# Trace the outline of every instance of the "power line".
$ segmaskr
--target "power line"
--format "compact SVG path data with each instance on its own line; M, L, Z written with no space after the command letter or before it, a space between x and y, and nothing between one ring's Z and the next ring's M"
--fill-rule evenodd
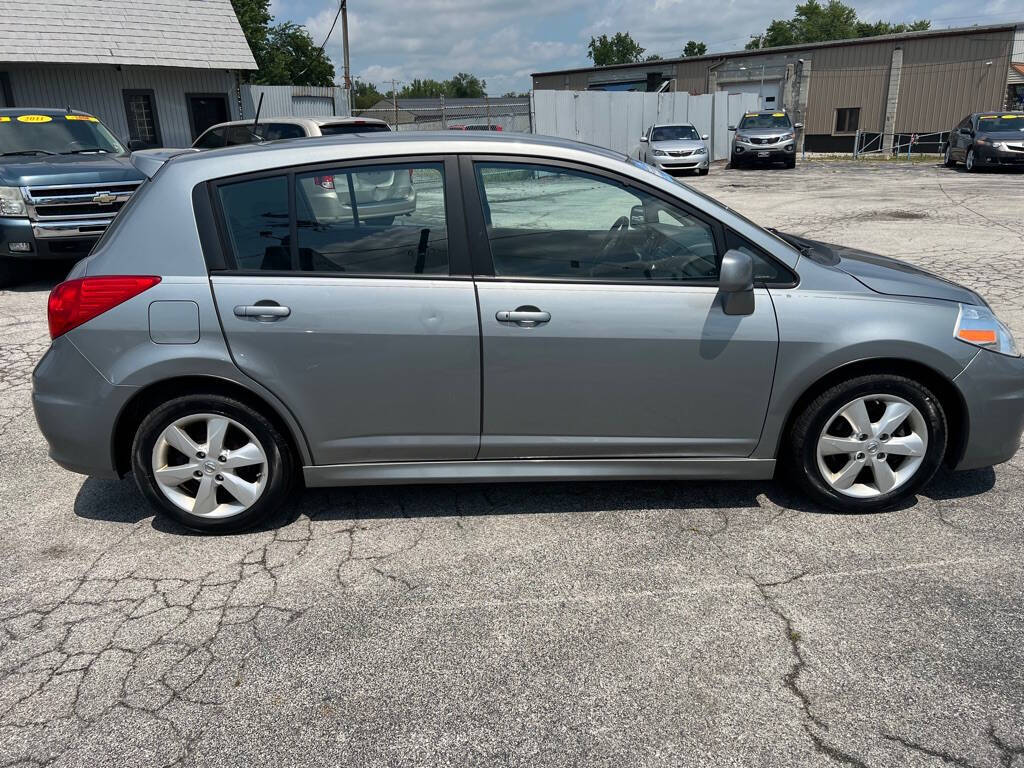
M346 0L340 0L338 10L327 34L323 42L319 47L316 54L311 59L307 67L295 76L297 78L304 74L312 66L314 61L322 55L325 47L334 29L341 14L342 8L344 7Z

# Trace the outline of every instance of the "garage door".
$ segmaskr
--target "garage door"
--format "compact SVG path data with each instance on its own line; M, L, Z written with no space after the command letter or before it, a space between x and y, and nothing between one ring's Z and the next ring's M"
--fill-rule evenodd
M730 93L746 93L759 94L761 101L760 108L764 110L771 109L781 109L780 91L781 81L777 80L765 80L762 85L761 81L750 82L721 84L720 88Z

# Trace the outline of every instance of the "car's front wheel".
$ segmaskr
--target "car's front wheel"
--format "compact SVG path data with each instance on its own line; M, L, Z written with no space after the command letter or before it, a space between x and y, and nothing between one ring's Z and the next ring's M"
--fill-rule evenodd
M213 532L229 532L251 527L264 520L280 507L287 495L292 480L294 463L289 444L274 425L262 414L240 401L219 395L187 395L170 401L153 410L138 427L132 447L132 465L135 478L144 495L156 508L189 528Z
M698 171L698 175L703 176L705 176L709 174L709 168L705 167L706 168L699 168Z
M787 459L797 482L815 502L845 512L870 512L886 508L913 494L930 480L940 465L947 443L946 417L938 398L926 387L911 379L899 375L875 374L862 376L829 388L811 401L797 418L790 433Z
M976 156L974 148L970 148L967 153L965 163L965 167L968 172L974 172L978 169Z

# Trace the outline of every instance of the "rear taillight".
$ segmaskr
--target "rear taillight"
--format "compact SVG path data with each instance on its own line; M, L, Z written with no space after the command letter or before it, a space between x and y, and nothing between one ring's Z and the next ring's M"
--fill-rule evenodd
M98 276L74 279L59 284L51 291L48 302L48 320L50 336L54 339L143 292L160 282L161 278L156 276Z
M314 176L314 183L324 189L331 190L335 189L334 176L332 175Z

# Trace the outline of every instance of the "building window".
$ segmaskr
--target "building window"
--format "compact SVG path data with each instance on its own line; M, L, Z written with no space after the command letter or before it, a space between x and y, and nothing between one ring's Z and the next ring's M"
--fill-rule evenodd
M125 90L123 93L129 137L132 140L141 142L150 147L158 147L162 144L155 102L154 92L150 90Z
M839 134L855 133L859 126L859 118L860 108L837 108L836 113L835 129L834 133Z

